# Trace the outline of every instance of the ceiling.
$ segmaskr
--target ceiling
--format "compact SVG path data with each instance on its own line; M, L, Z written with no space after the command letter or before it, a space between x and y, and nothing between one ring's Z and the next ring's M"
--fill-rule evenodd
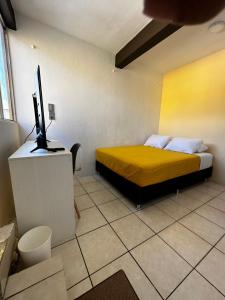
M12 0L12 4L15 10L25 15L42 23L49 25L66 33L70 34L115 54L143 28L150 22L150 19L143 15L143 0Z
M51 26L59 30L79 38L115 54L125 45L143 28L150 22L150 19L144 16L142 12L143 0L12 0L13 7L22 14L43 23ZM225 20L225 9L219 15L209 22L201 25L193 26L185 26L176 32L132 63L129 67L142 66L148 70L153 70L162 73L198 59L221 49L225 48L225 31L215 34L208 32L208 26L215 20Z
M208 22L201 25L193 26L185 26L183 27L146 53L133 63L133 67L136 64L145 66L148 70L152 70L164 73L170 70L191 62L208 55L212 53L225 48L225 29L220 33L212 33L208 31L209 24L217 20L225 20L225 9L219 15L212 20Z

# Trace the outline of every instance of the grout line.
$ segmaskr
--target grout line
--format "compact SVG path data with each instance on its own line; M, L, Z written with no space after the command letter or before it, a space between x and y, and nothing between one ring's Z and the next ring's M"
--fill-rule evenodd
M136 214L138 211L131 212L129 215L133 214L139 218L146 226L152 230L155 234L139 244L129 250L118 235L117 233L103 214L95 202L94 204L96 207L100 212L106 221L107 223L101 227L108 225L109 225L121 242L128 251L102 267L91 274L91 276L96 273L100 270L111 264L115 261L128 253L129 253L134 260L147 278L152 285L161 297L163 298L159 292L136 260L130 252L131 251L142 244L151 239L152 237L157 236L164 242L184 260L192 269L170 294L167 298L178 288L181 284L196 268L205 258L216 246L219 242L225 235L224 235L219 239L215 245L210 244L210 243L188 228L187 229L209 244L211 247L198 263L197 263L195 267L194 267L188 262L172 247L159 236L159 233L177 222L180 224L179 221L184 218L188 215L192 213L196 213L196 210L205 205L210 201L219 196L217 195L211 198L202 204L202 205L195 209L190 211L188 214L176 220L167 213L158 207L157 208L170 217L174 219L174 222L168 225L168 226L156 233L155 232L151 227L147 224ZM128 209L130 209L119 197L113 200L119 199ZM210 222L224 229L220 226L212 221L205 218L206 219ZM118 219L111 221L111 223L123 218L127 216L127 215ZM80 249L85 264L86 266L86 264L81 248ZM93 285L89 272L88 272L91 283L93 287ZM223 252L216 248L219 251L224 254ZM180 205L174 201L177 205L182 206ZM182 224L180 225L184 226L185 228L187 227ZM204 216L199 215L203 218ZM146 207L142 208L145 209ZM210 282L209 283L213 286ZM92 230L93 231L97 229ZM83 234L84 235L88 233ZM222 191L221 194L223 193ZM202 275L200 274L203 277Z
M13 298L17 295L18 295L23 292L29 289L34 286L39 284L39 283L43 282L48 279L62 272L64 273L64 269L62 267L62 269L42 279L37 282L34 283L26 287L25 287L21 290L17 292L16 292L12 295L7 298L7 299L11 299L13 296Z
M159 231L158 232L156 231L152 228L143 220L139 217L140 216L135 213L136 216L150 229L157 235L162 231L166 229L172 225L176 223L176 220L173 219L174 221Z
M97 192L101 191L105 189L105 188L102 184L102 187L96 190L90 191L87 190L87 187L86 189L84 185L81 185L84 190L84 192L85 190L87 194L88 192L88 194ZM99 182L96 183L101 184Z
M109 224L113 223L122 219L135 213L132 212L132 211L128 213L122 217L119 218L111 221L108 221ZM127 208L127 207L126 206L126 208Z
M67 291L69 291L71 289L85 280L89 278L88 274L87 276L74 284L68 288L67 287Z
M137 215L137 214L140 210L133 212L132 213L136 215L140 220L154 232L158 234L162 231L164 230L173 224L179 221L187 216L192 213L196 213L195 211L201 207L208 204L205 203L207 203L217 197L218 196L214 196L208 200L201 205L197 208L193 210L190 210L190 212L184 216L178 219L176 219L167 213L160 209L161 208L155 207L157 208L163 212L165 214L174 220L174 222L170 224L158 232L155 232L155 230L154 230ZM224 229L224 228L217 224L206 218L208 221ZM157 204L153 204L148 207L154 206ZM120 198L118 199L122 202L123 202ZM178 204L174 201L178 206L180 204ZM145 206L142 210L145 209L146 208ZM124 216L120 218L121 220ZM129 209L128 205L127 208ZM106 220L107 222L109 221L107 220ZM117 220L112 221L113 222ZM192 230L188 229L189 230L191 231ZM195 234L196 233L192 232L193 233ZM172 198L171 200L173 201ZM124 203L123 204L126 206ZM181 204L180 206L182 207ZM193 197L192 199L194 199Z
M221 250L217 248L216 247L218 243L213 247L222 254L225 255L225 253ZM220 239L218 242L220 242L222 240ZM225 236L225 235L222 237L223 239Z
M61 246L72 241L76 239L76 233L74 237L74 238L68 240L63 242L60 244L51 248L51 250L56 249L56 248Z
M194 270L197 271L196 268L206 257L214 248L214 246L211 247L201 259L195 266L190 265L190 263L185 259L170 245L159 236L159 239L160 237L162 241L163 241L174 251L191 266L192 269L191 270L183 279L169 295L166 299L170 297L178 288L185 280ZM211 282L210 284L213 286L213 285Z
M187 277L191 275L191 274L194 270L194 268L193 268L189 271L191 272L186 273L188 274L186 275L185 276L181 281L180 283L179 281L179 283L170 293L165 299L166 300L175 292L178 288L187 278Z
M126 245L124 243L114 229L106 218L100 210L98 206L96 204L96 207L102 215L106 221L108 226L110 226L110 227L115 234L127 250L127 252L123 253L123 254L112 261L106 265L105 265L101 268L97 270L92 274L90 275L92 275L102 269L108 265L112 264L113 262L117 260L124 255L128 253L133 257L130 252ZM163 299L163 298L159 292L153 284L145 273L137 262L136 262L139 267L148 280L152 285L155 289L162 299ZM134 214L131 210L131 213L128 215ZM93 284L91 280L92 286ZM120 201L122 202L121 199ZM81 249L80 250L81 252ZM82 255L83 257L83 254ZM84 257L83 258L84 260ZM86 262L85 263L86 265Z
M82 212L94 207L96 206L94 205L83 209L81 209L79 207L79 211Z
M81 248L80 243L77 237L78 248L79 246L80 252L81 254L86 268L88 276L90 279L92 287L94 286L92 281L90 275L86 262Z
M117 198L104 202L100 204L96 204L89 194L87 194L90 198L93 203L93 206L82 209L79 208L79 210L80 212L85 211L92 208L96 206L100 206L104 204L106 204L113 201L118 200L120 199L118 198Z
M214 288L222 295L225 296L225 294L224 294L214 285L203 275L196 269L193 270L195 271L203 278Z
M158 232L157 233L157 234L164 230L175 223L180 221L180 220L184 218L190 214L194 212L195 212L195 210L191 210L189 209L191 211L184 216L176 220L176 218L175 220L173 216L172 218L170 214L169 216L169 214L165 212L161 209L157 207L158 209L168 216L174 220L174 222L170 224L163 229ZM156 232L146 223L138 216L137 212L136 211L136 216L152 230L154 231L152 232ZM214 199L214 197L210 199L206 202L201 205L196 209L198 209L203 206L210 201ZM178 204L174 201L178 206L180 204ZM156 206L156 204L151 205L154 206ZM222 226L217 225L220 227ZM212 222L209 220L208 220L208 221ZM214 224L218 225L215 223L214 223ZM172 198L171 200L173 201ZM192 199L194 199L193 197Z
M106 267L110 265L116 261L117 260L130 253L127 251L123 253L116 258L109 262L105 265L98 269L89 275L92 276L94 275Z
M98 208L100 212L106 220L108 223L108 224L114 233L118 238L127 250L126 254L127 253L129 253L133 259L134 259L132 255L129 250L120 237L109 222L107 220L103 214L98 207L96 208ZM162 299L163 299L162 295L159 292L149 278L138 263L137 263L136 259L135 261L139 267L142 271L144 275L145 275L147 279L152 285L155 289ZM130 215L134 213L132 211ZM117 257L114 261L118 259Z
M92 287L94 287L91 277L91 275L95 274L94 273L90 274L87 267L85 259L83 255L82 250L80 246L80 244L78 240L79 237L77 237L78 244L83 258L88 274L89 277L92 285ZM96 207L105 220L106 222L106 224L98 228L100 228L105 226L109 226L108 225L112 228L109 223L105 216L103 214L100 210L95 202L94 203L95 207ZM101 268L100 269L96 270L95 273L98 272ZM121 255L122 256L128 252L126 252ZM114 260L109 263L107 264L111 264ZM120 256L115 259L116 261ZM107 265L105 265L102 268L103 268ZM127 249L126 246L125 249ZM93 230L94 231L97 229ZM83 235L85 235L84 233Z
M214 247L213 245L209 251L207 251L207 252L201 259L193 268L192 271L194 271L194 270L198 272L201 276L206 279L204 276L202 276L202 274L196 269L200 264L206 257L211 252L219 242L225 235L225 233L218 241L215 245ZM211 285L222 294L218 289L218 288L213 285L209 280L207 280L210 284ZM171 292L171 293L168 297L177 289L180 284ZM186 275L185 280L187 277ZM184 281L183 279L182 283ZM170 247L173 249L171 246Z
M180 219L178 223L187 229L200 238L204 241L211 245L212 246L214 246L217 242L216 240L215 244L213 244L201 236L197 233L193 231L193 230L188 228L187 226L182 223L180 223Z
M204 259L205 259L208 254L214 249L218 250L218 251L224 255L224 253L220 251L220 250L216 248L216 245L225 237L225 233L217 242L207 254L207 255L204 256L195 267L194 269L204 278L215 288L224 296L224 294L215 286L206 278L200 273L201 272L197 270L197 268L203 260Z
M221 212L225 214L225 211L219 208L213 206L209 204L206 204L209 206L215 209L216 209ZM213 200L213 199L212 198L212 200ZM223 201L223 200L222 199L222 201Z
M99 204L95 203L93 199L93 203L94 202L96 206L102 206L109 203L114 201L119 200L119 198L115 198L111 200L109 200L107 201Z
M198 211L193 212L195 213L199 216L202 217L211 223L218 226L219 227L224 230L225 230L225 227L223 227L220 225L211 220L197 212Z
M83 237L84 236L95 231L96 230L100 229L108 225L108 223L106 223L102 225L95 228L91 230L81 234L82 235L77 235L76 233L77 238Z
M153 232L154 234L149 237L138 244L130 249L129 248L129 252L133 251L134 249L140 246L149 240L156 236L157 236L157 234Z
M175 252L176 252L177 255L181 258L193 269L196 267L192 265L191 264L191 263L184 257L172 246L159 235L157 235L158 237L159 238L168 246ZM213 248L213 246L209 245L211 246L210 248L203 257L204 258ZM201 258L200 262L202 260ZM198 264L197 262L196 266Z
M164 298L155 286L154 284L147 275L146 273L135 258L130 251L129 253L137 265L143 273L152 286L163 300Z
M74 239L79 238L96 230L108 225L124 218L133 214L135 213L132 212L124 216L109 222L104 216L104 220L105 219L107 223L106 223L91 230L86 232L79 235L78 236L76 232L76 237ZM64 243L59 245L59 246L63 245L63 244L69 242L70 240L66 242L64 242ZM73 240L72 238L71 242ZM57 245L56 247L58 247Z
M204 217L205 216L202 216L195 211L203 206L207 205L207 203L215 198L214 196L213 198L208 200L208 201L204 203L200 206L194 210L192 210L184 216L176 220L167 213L163 211L159 208L159 209L167 215L172 218L177 222L185 227L182 223L179 222L183 219L184 219L184 218L192 213L195 213L202 217L203 217L209 221L209 222L214 224L223 229L224 231L225 229L221 226ZM192 229L187 228L188 230L197 235L199 234L197 234L191 230ZM171 225L175 223L171 223L171 224L163 229L163 230L170 226ZM202 240L207 241L205 240L200 236L199 236ZM162 230L158 232L159 234ZM209 241L208 243L210 244Z

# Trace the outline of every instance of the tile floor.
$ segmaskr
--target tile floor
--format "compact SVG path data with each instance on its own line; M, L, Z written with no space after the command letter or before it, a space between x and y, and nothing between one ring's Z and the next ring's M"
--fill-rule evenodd
M221 186L209 181L181 191L179 195L172 194L145 205L141 210L137 210L133 203L126 198L101 177L97 175L74 179L76 201L81 213L81 217L76 226L76 239L59 246L53 249L53 255L61 254L63 259L69 300L73 300L120 269L124 270L133 287L141 300L177 299L188 300L216 300L225 299L225 187Z

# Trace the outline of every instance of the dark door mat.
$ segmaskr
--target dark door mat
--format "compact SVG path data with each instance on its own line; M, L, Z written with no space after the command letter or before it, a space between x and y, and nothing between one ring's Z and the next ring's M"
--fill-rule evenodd
M123 270L121 270L116 273L102 282L97 285L89 291L84 294L78 298L76 299L83 300L139 300L132 286L126 276Z

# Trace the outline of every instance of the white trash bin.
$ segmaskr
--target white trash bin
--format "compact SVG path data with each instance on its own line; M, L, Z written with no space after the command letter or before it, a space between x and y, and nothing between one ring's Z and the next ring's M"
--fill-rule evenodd
M51 243L52 229L47 226L39 226L30 230L23 235L20 239L18 243L18 249L19 251L24 264L28 267L38 263L51 257Z

